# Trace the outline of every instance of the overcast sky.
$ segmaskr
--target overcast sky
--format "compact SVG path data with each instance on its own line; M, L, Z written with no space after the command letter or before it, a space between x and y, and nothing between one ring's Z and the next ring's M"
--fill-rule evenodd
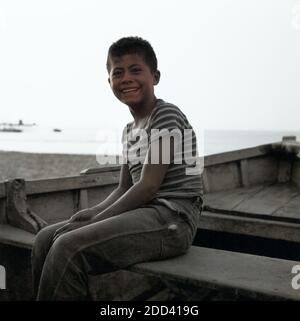
M6 1L0 0L0 122L8 121L16 122L20 119L44 125L123 128L124 124L132 119L126 106L119 103L113 95L108 84L105 64L107 51L110 44L122 36L137 35L149 40L156 51L162 78L155 91L158 97L178 105L188 117L195 128L212 129L299 130L300 106L300 0L181 0L153 0L149 1L133 0L94 1L90 0Z

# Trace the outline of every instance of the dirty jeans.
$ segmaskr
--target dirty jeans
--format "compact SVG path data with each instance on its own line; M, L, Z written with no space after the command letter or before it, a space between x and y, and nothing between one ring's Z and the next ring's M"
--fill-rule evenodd
M37 235L32 253L32 265L34 294L37 300L82 300L89 299L88 274L102 274L125 268L136 263L163 259L184 254L192 244L197 228L197 220L200 212L199 201L183 200L179 202L185 206L172 210L163 204L154 201L140 208L67 232L59 237L53 243L53 235L58 228L64 225L67 221L51 225L41 230Z

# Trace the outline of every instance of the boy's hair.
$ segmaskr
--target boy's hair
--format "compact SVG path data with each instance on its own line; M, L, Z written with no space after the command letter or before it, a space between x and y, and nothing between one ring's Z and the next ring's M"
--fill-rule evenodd
M155 72L157 69L157 60L156 55L150 43L140 37L123 37L111 45L108 51L107 64L107 69L110 73L110 60L109 62L110 57L120 57L127 54L137 54L143 57L146 63L149 67L152 72Z

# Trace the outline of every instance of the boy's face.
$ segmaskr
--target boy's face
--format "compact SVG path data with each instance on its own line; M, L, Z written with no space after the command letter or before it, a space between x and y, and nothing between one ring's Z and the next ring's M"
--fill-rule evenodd
M159 72L151 72L150 68L145 62L142 56L135 54L127 54L120 57L109 57L110 65L109 82L115 96L123 103L131 107L137 107L152 102L154 98L154 86L159 82Z

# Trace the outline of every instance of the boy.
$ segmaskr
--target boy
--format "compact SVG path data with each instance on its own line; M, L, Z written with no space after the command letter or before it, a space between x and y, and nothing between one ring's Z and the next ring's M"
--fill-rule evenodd
M112 44L108 51L107 68L109 75L108 81L115 96L129 108L134 120L125 127L123 134L123 163L121 169L119 185L104 201L97 205L74 214L69 220L46 227L38 233L32 254L34 291L38 300L80 300L88 297L88 273L96 274L105 273L124 268L138 262L163 259L185 253L191 245L197 229L197 220L202 202L202 187L200 173L187 175L191 159L195 161L196 142L194 133L184 114L175 106L155 97L154 86L159 83L160 73L157 68L157 59L152 47L148 42L138 37L125 37Z

